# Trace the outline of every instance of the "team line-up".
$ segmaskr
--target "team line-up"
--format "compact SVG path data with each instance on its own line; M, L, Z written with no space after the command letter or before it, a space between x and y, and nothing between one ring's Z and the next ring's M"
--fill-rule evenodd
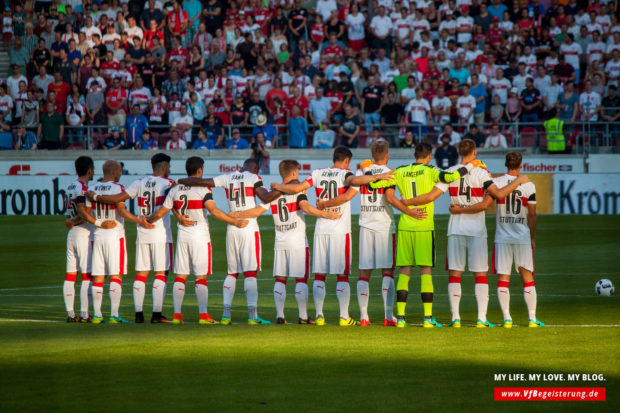
M385 326L407 327L405 312L412 267L419 266L425 328L443 327L432 315L433 295L432 269L435 264L434 200L448 190L451 202L447 238L448 295L452 318L448 326L460 328L461 277L466 265L475 277L475 295L478 311L476 327L495 327L486 317L489 299L487 236L484 211L495 200L497 204L496 232L492 260L494 273L498 275L497 293L506 329L511 327L509 283L513 262L523 281L523 291L530 327L545 326L536 317L536 291L533 277L536 222L535 186L520 172L523 156L516 151L506 154L507 174L494 178L477 158L475 143L465 138L459 145L460 164L444 170L429 165L433 148L425 143L415 146L414 163L393 169L388 168L389 150L385 141L371 145L372 160L364 161L355 174L349 168L353 153L345 147L334 148L333 166L314 170L305 180L299 181L299 162L285 159L278 165L282 183L272 183L269 191L263 185L256 160L246 159L242 171L203 179L204 160L196 156L186 159L187 179L169 180L171 157L160 153L151 158L153 174L135 181L126 188L117 183L123 171L119 162L110 159L103 164L103 180L88 186L94 175L93 159L83 156L74 161L78 179L68 187L67 248L66 273L63 289L68 322L105 323L102 310L104 280L109 276L110 323L128 323L119 313L122 277L128 271L124 219L137 223L134 293L135 323L144 323L143 305L148 274L154 272L152 323L184 323L182 309L188 275L194 275L200 324L218 324L208 313L208 277L212 272L212 248L207 213L227 224L226 242L227 274L223 286L223 311L219 324L229 325L238 274L243 274L249 325L271 324L258 315L257 273L261 268L261 241L257 217L267 211L271 212L275 226L273 274L277 324L286 324L284 313L287 278L294 278L300 324L324 325L325 275L337 274L336 293L340 308L339 326L368 325L369 280L373 270L381 270ZM360 322L349 316L351 260L352 255L350 202L359 191L361 204L359 220L359 275L357 286ZM309 317L307 311L310 258L304 214L316 216L312 263L315 318ZM174 270L173 296L174 312L172 321L162 315L168 271ZM212 187L224 188L230 212L219 210L212 197ZM75 283L79 272L82 276L79 318L74 311ZM176 249L173 255L170 213L174 214L178 222ZM137 198L137 216L125 209L126 199ZM305 192L312 187L316 189L317 206L310 205ZM395 231L393 207L402 212ZM92 299L93 317L89 315L89 295ZM394 270L398 267L398 279L395 286ZM397 312L392 314L395 295Z

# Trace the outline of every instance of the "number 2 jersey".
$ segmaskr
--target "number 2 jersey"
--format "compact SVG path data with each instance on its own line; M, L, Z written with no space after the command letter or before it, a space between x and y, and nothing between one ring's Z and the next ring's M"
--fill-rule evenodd
M390 204L386 201L384 193L386 188L378 188L374 189L367 185L360 186L360 205L359 226L377 232L394 232L393 214L393 210ZM376 175L389 172L391 169L385 165L378 165L374 164L363 170L358 170L356 175Z
M76 180L68 186L66 192L67 196L66 203L66 216L70 219L75 218L78 214L78 204L87 202L85 196L88 189L88 185L80 180ZM71 231L82 234L86 236L91 236L94 226L87 222L83 222L71 228Z
M191 187L179 184L175 186L170 190L163 203L163 207L170 210L175 209L179 214L188 216L195 224L192 226L187 227L178 223L178 239L182 239L185 236L190 237L201 236L210 238L209 227L206 212L204 208L204 203L209 200L213 200L211 189L206 187Z
M536 203L535 185L531 182L527 182L518 186L515 190L504 199L497 200L495 243L518 244L531 244L530 231L528 224L528 205ZM518 177L507 174L494 179L494 183L500 188L507 186Z
M264 206L270 208L274 222L275 228L275 237L274 250L287 250L307 247L306 227L304 214L299 204L303 201L307 201L307 197L305 193L299 193L297 194L285 194L280 197L269 204L261 204Z
M137 198L137 216L143 215L148 216L163 205L166 196L174 180L159 176L148 176L135 181L124 191L133 199ZM168 213L162 219L155 222L153 229L148 229L138 225L137 228L137 243L172 243L172 233L170 227L170 218Z
M449 192L451 204L467 207L478 203L482 201L484 197L486 189L494 183L491 174L486 168L476 167L461 179L449 184L439 183L435 186L444 192L448 190ZM487 238L487 232L485 222L485 211L472 214L451 214L449 220L447 236L457 235ZM462 165L456 165L447 169L447 171L454 171L465 166Z
M239 212L254 208L256 206L255 199L255 195L256 189L263 186L261 177L248 171L243 171L218 176L213 178L216 187L220 187L225 189L230 211L233 212ZM258 224L256 218L250 218L248 225L244 228L239 228L233 225L228 225L227 230L232 231L242 231L255 232L259 230Z
M353 175L352 171L347 169L333 168L321 168L313 171L312 174L304 181L315 187L317 199L324 200L330 200L346 192L349 188L345 182L348 177ZM322 234L347 234L351 232L351 221L350 200L337 207L328 208L329 210L342 213L338 220L331 220L323 218L317 218L315 229L315 233Z
M107 204L95 201L92 202L87 199L85 205L91 208L91 213L95 219L105 221L116 221L116 227L108 229L94 227L94 239L102 239L123 238L125 233L124 230L124 218L120 216L116 204ZM118 183L110 181L96 183L88 189L98 195L115 195L121 193L125 190L124 186Z

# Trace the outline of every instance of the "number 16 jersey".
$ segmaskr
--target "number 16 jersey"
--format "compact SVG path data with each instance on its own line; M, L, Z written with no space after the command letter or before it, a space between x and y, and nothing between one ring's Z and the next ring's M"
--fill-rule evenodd
M528 224L528 204L536 204L535 186L531 181L518 186L514 191L505 198L497 201L495 242L500 243L529 245L531 243L530 232ZM494 181L498 188L502 188L513 182L517 177L508 174L495 178Z
M158 176L148 176L135 181L124 191L133 199L137 198L137 207L136 216L142 216L140 215L148 216L161 206L162 206L173 181L170 179ZM137 225L137 243L172 243L172 233L170 227L170 218L168 213L162 219L155 222L154 228L148 229Z

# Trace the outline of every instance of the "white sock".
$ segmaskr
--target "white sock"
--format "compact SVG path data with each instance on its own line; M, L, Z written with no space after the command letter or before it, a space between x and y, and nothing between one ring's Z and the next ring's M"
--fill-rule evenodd
M532 320L536 320L537 293L533 280L530 285L524 286L524 298L528 312L528 317ZM531 283L526 283L529 284Z
M325 281L321 280L316 280L315 278L313 285L313 295L315 306L316 313L316 317L323 317L323 306L326 294L325 289Z
M357 293L358 303L360 311L360 320L365 319L366 321L369 317L368 314L369 290L369 283L367 279L359 279L357 283Z
M143 312L143 304L145 295L146 283L146 277L142 276L136 276L133 286L133 296L134 302L135 312Z
M497 290L498 299L503 316L504 320L512 320L509 307L510 302L509 281L498 281L498 285Z
M163 303L165 298L166 290L166 279L165 275L156 275L153 284L152 288L153 300L153 312L157 312L161 313L163 308Z
M185 280L181 278L177 277L173 285L173 296L174 314L178 314L182 313L182 306L185 293Z
M487 321L486 318L489 299L489 292L488 281L486 276L476 277L475 287L474 291L478 309L478 319L483 322Z
M75 317L74 309L75 291L75 276L70 276L65 278L63 285L63 293L66 310L69 317Z
M208 286L206 280L196 280L195 287L195 291L198 303L199 313L202 314L208 313L207 309L208 307Z
M452 278L457 278L455 279L450 279L448 286L448 292L449 298L450 308L452 315L452 321L460 320L460 314L459 310L461 295L461 287L460 278L456 277L449 277Z
M244 291L246 295L248 310L248 314L250 318L254 319L258 319L257 309L258 293L257 280L255 276L250 277L244 277Z
M101 311L103 296L103 282L99 283L92 282L92 288L91 286L93 303L94 316L98 317L102 317L102 311Z
M279 281L274 282L274 288L273 290L276 309L278 318L284 318L284 308L286 296L286 284Z
M343 280L346 279L346 281L338 281L337 284L336 294L338 299L340 310L340 318L347 320L349 319L349 313L348 308L349 310L350 294L350 286L348 280L348 278L344 277Z
M90 276L86 277L86 280L83 275L83 279L81 284L80 293L80 309L81 317L85 319L89 317L89 294L91 287L91 281Z
M223 317L231 318L231 307L233 299L235 293L236 285L237 278L228 274L224 281L223 286L223 309L224 307Z
M297 282L295 289L295 296L298 304L299 318L306 320L308 319L307 308L308 292L308 288L307 283Z
M393 320L393 311L395 287L394 278L390 276L382 276L382 294L384 305L385 319L389 320Z
M113 317L118 317L119 313L120 303L122 295L122 288L120 279L110 279L109 293L111 302L111 311L110 315Z

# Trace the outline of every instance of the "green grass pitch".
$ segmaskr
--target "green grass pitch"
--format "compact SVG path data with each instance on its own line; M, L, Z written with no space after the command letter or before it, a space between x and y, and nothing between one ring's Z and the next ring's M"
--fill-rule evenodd
M290 326L248 326L241 278L238 283L231 326L199 326L194 290L189 287L184 306L186 325L86 325L61 323L65 316L62 298L66 231L61 217L0 217L2 262L0 274L0 412L114 411L299 412L386 412L480 410L524 411L575 410L618 411L620 396L619 329L620 298L594 295L595 280L608 277L619 287L620 217L540 216L536 252L538 315L549 326L538 330L520 327L527 321L520 279L513 274L511 303L515 329L471 329L476 317L472 274L464 275L461 311L465 328L428 330L419 327L422 317L418 277L412 277L407 318L414 326L404 329L384 328L379 275L372 274L370 304L371 328L343 328L336 326L338 315L334 276L328 279L325 311L328 327L297 326L297 311L292 285L289 281L286 313ZM493 387L551 386L601 386L607 389L607 402L493 402ZM263 269L259 274L259 314L275 322L272 274L273 223L270 217L260 217L263 245ZM222 284L226 269L223 225L211 218L215 273L209 279L209 313L219 320L222 309ZM447 273L444 269L447 217L437 217L438 264L435 270L435 314L440 322L448 322ZM605 382L494 382L496 373L603 373ZM132 286L135 227L127 224L129 272L125 280L121 314L133 321ZM490 277L489 320L501 322L494 275ZM351 315L358 319L354 272L351 278ZM163 314L172 317L172 296L167 296ZM494 217L488 217L489 241L493 239ZM151 298L147 288L144 313L150 312ZM314 220L308 219L308 234L311 242ZM110 310L105 286L104 315ZM358 241L356 224L353 231L354 247ZM353 269L358 260L355 246ZM312 295L308 311L313 314Z

